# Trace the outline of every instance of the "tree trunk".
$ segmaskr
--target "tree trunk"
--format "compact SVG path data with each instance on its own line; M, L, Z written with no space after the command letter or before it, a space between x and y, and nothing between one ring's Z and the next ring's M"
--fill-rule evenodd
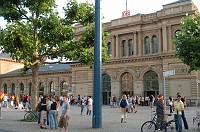
M30 104L33 111L36 111L37 104L38 98L38 90L39 92L38 85L38 76L39 72L38 74L39 68L39 66L38 65L34 65L32 68L32 81L31 96L31 100Z

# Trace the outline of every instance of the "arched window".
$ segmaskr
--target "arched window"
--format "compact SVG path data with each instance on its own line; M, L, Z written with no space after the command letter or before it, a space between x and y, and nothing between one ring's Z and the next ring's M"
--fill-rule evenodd
M16 84L12 83L11 88L11 94L15 94L15 85Z
M130 56L134 55L133 44L134 46L133 42L132 38L131 40L130 38L128 41L128 56Z
M152 48L153 46L152 50L153 48L153 53L158 53L158 40L157 36L153 36L152 39Z
M159 89L159 87L158 76L156 72L149 70L151 71L149 71L144 74L144 91L158 91Z
M150 41L149 37L146 37L145 40L145 54L150 54Z
M109 75L107 74L103 74L102 77L102 90L103 104L107 105L110 104L111 92L111 79Z
M7 84L4 84L4 93L8 94L6 93L8 93Z
M56 92L55 85L54 87L54 82L52 80L49 84L50 94L49 92L50 96L54 96Z
M112 54L112 47L111 42L109 42L107 43L108 49L108 50L107 54L110 55Z
M133 92L133 78L131 74L127 72L125 73L121 76L121 91L122 93L121 94L131 95L135 94Z
M24 91L24 84L22 83L20 83L20 101L24 100L23 99Z
M39 85L39 95L44 95L44 86L42 82L40 82Z
M70 84L65 81L63 81L62 83L61 81L60 89L61 95L67 94L67 93L71 92L71 90L69 85Z
M174 34L174 35L177 39L178 35L179 33L180 35L181 31L182 30L176 30ZM178 51L180 49L174 45L176 44L173 44L172 47L173 50L177 49L175 50Z
M29 96L31 96L32 83L30 82L28 86L29 92Z
M22 83L20 83L20 94L24 94L24 84Z
M103 92L107 92L111 91L111 79L109 75L107 74L103 74L102 83L102 88Z
M174 34L174 35L176 38L178 34L181 33L181 30L176 30Z
M126 40L123 40L121 45L121 49L122 53L121 52L123 58L124 57L125 57L127 53L125 52L127 51L126 46Z

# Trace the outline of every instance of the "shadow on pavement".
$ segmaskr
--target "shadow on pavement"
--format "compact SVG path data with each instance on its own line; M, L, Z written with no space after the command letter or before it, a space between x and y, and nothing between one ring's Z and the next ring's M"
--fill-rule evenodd
M18 131L14 131L8 130L0 129L0 132L20 132Z

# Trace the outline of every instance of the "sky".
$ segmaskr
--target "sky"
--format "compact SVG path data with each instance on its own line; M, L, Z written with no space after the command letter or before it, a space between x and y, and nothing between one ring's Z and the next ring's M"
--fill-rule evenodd
M171 3L176 1L178 0L101 0L101 13L103 17L104 15L104 19L102 19L102 22L108 22L114 19L117 19L121 17L122 12L126 10L126 1L127 3L127 10L130 10L130 15L134 15L138 13L145 14L147 14L155 12L161 10L163 5ZM66 5L67 1L68 0L56 0L57 5L59 5L58 8L57 8L60 13L61 16L63 16L63 14L62 7ZM200 12L200 0L192 0L199 10ZM78 3L89 1L87 2L91 3L95 4L95 0L77 0ZM6 21L5 22L1 16L0 21L0 25L1 27L5 27Z

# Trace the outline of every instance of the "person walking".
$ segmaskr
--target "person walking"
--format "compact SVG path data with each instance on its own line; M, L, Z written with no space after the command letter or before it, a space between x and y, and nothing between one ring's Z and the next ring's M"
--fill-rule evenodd
M2 121L2 108L3 102L1 98L0 99L0 118Z
M44 127L44 119L46 119L47 115L47 101L45 100L49 97L46 95L45 94L44 98L41 99L41 110L40 108L41 112L40 124L40 128L42 129L46 129L48 128Z
M58 125L58 131L61 132L63 127L64 129L65 130L63 131L68 132L69 117L68 115L69 113L70 108L70 104L69 104L67 95L63 95L63 98L62 111Z
M88 96L87 109L87 111L86 115L91 115L92 109L93 101L91 97L92 96Z
M185 111L184 110L180 111L183 112L181 114L181 118L182 118L185 130L189 130L189 128L185 115ZM185 107L186 107L186 103L185 99L181 97L181 101L183 102L184 106ZM177 93L177 96L181 96L181 94L179 93Z
M170 109L170 113L173 113L172 104L173 106L173 99L170 95L169 97L168 104Z
M153 101L154 97L151 93L148 98L149 98L149 101L150 109L153 110Z
M59 128L58 127L57 123L57 119L56 115L57 111L56 108L57 110L57 105L58 105L54 97L52 97L51 100L50 104L51 102L51 106L49 112L49 124L51 129L53 129L53 125L55 125L55 129Z
M4 104L4 107L7 108L8 108L8 94L5 94L3 98L4 103L3 101Z
M124 124L125 122L126 124L127 114L126 110L129 105L128 102L127 97L124 93L122 96L122 98L119 102L119 106L121 109L121 124L124 120Z
M83 97L82 97L80 101L81 110L81 114L79 115L83 115L84 105L85 107L85 101Z
M10 103L10 107L13 108L14 107L14 103L15 97L13 93L10 97L11 102Z
M16 95L15 100L15 109L19 109L19 97L20 96Z
M161 128L159 127L163 125L160 123L162 123L164 119L164 107L163 103L164 105L163 100L163 96L161 95L159 95L158 98L156 110L157 118L157 123L159 124L156 124L157 129L159 130Z
M134 95L132 97L132 102L133 108L132 113L134 111L135 114L137 112L136 107L136 103Z
M177 99L173 104L174 109L175 113L174 117L177 121L178 119L179 125L179 132L182 132L182 118L181 120L182 116L181 118L182 112L184 109L184 105L182 101L181 100L181 96L179 95L178 94Z

